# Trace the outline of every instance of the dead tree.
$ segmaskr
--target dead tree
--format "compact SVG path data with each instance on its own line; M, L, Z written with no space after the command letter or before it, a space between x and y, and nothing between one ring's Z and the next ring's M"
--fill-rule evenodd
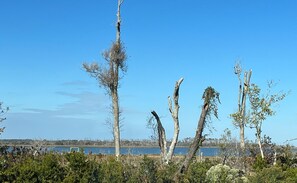
M219 93L215 91L216 90L211 87L207 87L209 88L206 88L202 97L204 101L204 102L198 123L197 129L196 130L196 134L188 152L185 159L181 165L177 173L176 174L176 178L181 174L185 173L188 169L191 162L197 151L202 144L202 143L205 139L205 135L203 135L203 131L205 127L207 120L207 119L211 119L212 114L213 115L217 118L218 118L218 110L217 105L218 101L220 103L219 97Z
M116 31L116 41L112 44L111 48L103 53L104 58L107 62L107 67L100 66L96 63L88 64L84 63L83 66L84 68L90 75L98 80L100 86L103 86L112 100L113 122L113 133L115 148L115 154L118 159L120 152L120 120L119 99L118 92L119 82L120 78L121 80L120 71L124 74L127 70L126 63L126 58L127 58L125 50L120 38L121 20L121 16L120 11L123 0L118 0L117 12Z
M244 72L244 82L242 87L241 73L242 71L240 64L238 63L237 63L234 68L234 72L237 76L239 81L238 103L238 111L230 116L233 118L233 122L234 126L240 129L240 143L241 153L245 152L245 137L244 132L247 121L246 118L246 100L248 93L250 85L250 80L252 72L252 70Z
M183 78L182 78L177 81L176 80L175 88L173 93L174 109L172 105L172 100L170 96L168 98L168 102L169 110L173 119L174 123L174 132L172 140L168 151L167 150L167 145L165 129L163 127L159 117L157 113L154 111L151 112L155 119L156 119L157 125L158 137L158 141L161 152L161 157L162 163L168 164L172 159L174 151L175 148L178 141L179 131L180 131L179 126L179 116L178 118L179 113L179 109L180 107L178 103L179 97L179 90L180 86L183 81Z

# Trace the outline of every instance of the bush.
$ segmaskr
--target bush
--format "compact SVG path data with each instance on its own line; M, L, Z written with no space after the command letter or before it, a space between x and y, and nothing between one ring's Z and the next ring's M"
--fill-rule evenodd
M157 174L157 182L160 183L172 183L174 182L174 178L175 174L177 171L179 167L178 164L171 161L168 165L164 165L159 167Z
M259 183L257 182L266 183L275 183L280 182L284 180L285 180L285 178L284 173L280 167L276 167L275 166L268 168L264 168L260 171L254 175L249 177L250 182L253 183Z
M81 152L72 152L67 154L66 153L65 157L68 162L67 163L67 174L63 182L75 183L78 182L99 182L100 177L100 169L99 164L93 161L88 161L86 156Z
M39 171L40 177L41 182L62 182L65 176L65 172L64 168L60 165L61 160L60 156L50 153L51 154L46 154L42 157Z
M256 172L257 170L257 172L262 170L262 169L267 167L267 163L265 159L264 159L259 155L257 155L253 164L252 163L252 167Z
M115 161L117 160L113 157L109 157L108 159L101 162L100 165L100 171L99 178L100 182L112 183L125 182L127 181L125 177L125 168L123 163L119 161Z
M207 161L199 162L193 162L190 166L188 171L185 177L186 180L190 182L205 182L206 180L206 174L209 169L215 164L209 160L205 160Z
M284 174L285 178L285 181L283 182L290 183L296 183L297 181L297 168L288 168Z
M213 166L207 171L206 176L206 181L209 182L213 183L220 182L228 183L238 182L245 182L249 181L244 177L241 177L240 172L239 170L230 168L230 167L226 165L219 164L214 166Z
M157 167L156 163L153 159L149 158L145 155L142 160L138 163L133 165L128 166L130 165L125 164L125 168L126 170L130 170L130 172L125 171L125 175L128 174L132 175L126 179L127 181L132 183L137 182L149 183L156 182L157 180ZM132 167L132 166L136 166L137 167Z

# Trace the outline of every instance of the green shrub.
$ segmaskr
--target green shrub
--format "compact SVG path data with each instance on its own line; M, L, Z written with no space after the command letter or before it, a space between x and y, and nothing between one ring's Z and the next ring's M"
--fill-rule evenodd
M285 180L285 178L284 173L280 167L276 167L275 166L268 168L264 168L260 171L258 172L254 175L249 177L250 182L253 183L275 183L280 182L284 180Z
M67 174L63 182L67 183L86 182L100 182L100 168L99 164L94 161L89 161L85 155L81 152L72 152L67 154L66 153L65 157L68 162L66 167L67 169Z
M206 181L212 183L223 182L221 183L245 182L249 181L244 177L241 177L240 174L239 170L230 168L230 167L226 165L219 164L214 166L213 166L207 171L206 176Z
M257 155L253 164L252 163L252 168L257 171L257 172L262 170L262 169L267 167L267 163L265 159L264 159L259 155Z
M15 175L13 176L12 176L8 179L15 179L17 183L18 182L29 183L34 183L41 182L40 173L40 161L37 160L33 158L27 158L26 160L21 163L19 163L14 166L9 173L11 175Z
M284 182L289 183L296 183L297 181L297 168L289 168L284 172L285 180Z
M169 164L164 166L165 165L159 167L157 174L157 182L160 183L173 183L174 181L174 176L177 171L179 167L177 163L173 162L169 162Z
M136 165L140 167L137 167L134 171L131 169L130 168L132 176L130 177L128 182L134 183L135 182L141 182L152 183L157 181L157 167L156 163L153 159L149 158L145 155L138 165ZM126 169L127 171L127 168Z
M63 167L61 165L61 159L59 155L50 153L51 154L46 154L42 157L39 172L41 178L40 178L42 182L56 182L54 183L62 182L65 176L65 171Z
M199 162L193 162L190 166L188 171L185 177L189 182L205 182L206 178L206 174L209 169L214 165L212 161L206 160L207 161Z
M125 179L125 168L123 163L119 161L115 161L117 160L113 157L110 157L106 160L101 162L100 165L100 171L99 178L100 182L107 183L115 183L124 182L128 181Z

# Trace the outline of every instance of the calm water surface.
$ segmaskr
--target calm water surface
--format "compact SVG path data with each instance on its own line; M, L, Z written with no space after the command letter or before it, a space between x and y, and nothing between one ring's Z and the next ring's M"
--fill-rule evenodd
M121 149L121 154L128 155L126 154L137 155L146 155L144 154L159 155L161 150L157 147L150 147L152 148L144 147L124 147L122 148ZM85 154L90 154L88 153L97 154L114 154L114 147L84 147L83 149ZM198 150L197 155L203 154L203 156L217 156L219 152L219 148L213 147L214 148L203 147ZM186 155L188 151L189 148L185 147L176 147L174 153L174 154L179 155ZM55 152L68 152L70 151L70 147L54 147L49 149ZM77 148L72 149L77 151Z

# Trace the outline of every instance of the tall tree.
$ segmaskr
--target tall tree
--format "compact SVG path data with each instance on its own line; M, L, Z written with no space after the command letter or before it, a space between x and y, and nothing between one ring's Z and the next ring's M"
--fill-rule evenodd
M261 138L262 130L262 125L263 121L265 121L268 116L272 116L275 115L275 111L273 109L273 105L283 100L287 95L287 93L283 93L271 94L271 88L273 83L271 82L269 83L268 84L268 93L264 95L261 96L261 90L256 84L252 84L248 94L249 95L250 107L249 123L251 128L254 128L256 131L255 135L257 140L261 155L262 158L264 158L264 154L262 144L262 136Z
M211 87L207 87L209 88L206 88L203 94L202 98L204 101L202 108L202 109L198 123L195 136L193 141L187 154L185 159L181 165L176 175L179 175L185 173L188 169L191 162L197 151L202 144L202 143L205 139L205 135L203 135L203 131L205 127L207 121L211 120L211 116L214 115L217 119L218 117L218 111L217 104L220 103L219 97L219 93L213 88Z
M172 104L172 100L170 96L168 96L168 102L169 110L173 119L174 123L174 132L170 146L168 152L167 150L167 146L166 135L165 130L158 115L155 111L150 112L154 117L156 120L157 124L158 138L159 146L161 150L161 159L163 163L168 164L170 160L171 161L173 156L174 150L178 141L179 131L180 131L179 124L179 109L180 107L178 102L179 98L179 90L180 86L183 81L183 78L181 78L176 82L173 94L174 108L173 108Z
M116 41L112 44L111 48L103 53L104 58L107 62L106 66L100 66L96 63L89 64L85 63L83 65L84 69L93 77L97 79L100 85L105 88L108 94L112 100L113 124L113 133L115 148L115 154L118 159L120 155L120 124L119 126L120 121L119 98L118 94L119 80L121 79L120 72L124 74L127 70L126 63L126 52L120 37L121 33L121 6L124 0L118 0L117 9L116 33Z
M247 122L246 119L246 100L248 93L250 85L250 80L252 72L252 70L244 72L244 77L243 86L241 77L242 69L239 63L237 63L234 68L234 73L237 75L239 83L238 98L238 111L235 113L231 114L231 116L233 119L233 123L235 127L239 128L240 132L240 145L242 154L244 151L245 153L245 134L244 136L245 126Z
M4 113L6 113L9 109L7 106L6 108L1 105L4 103L0 102L0 123L4 121L5 120L7 119L4 117L3 118ZM5 127L1 127L3 128L0 128L0 134L4 131Z

